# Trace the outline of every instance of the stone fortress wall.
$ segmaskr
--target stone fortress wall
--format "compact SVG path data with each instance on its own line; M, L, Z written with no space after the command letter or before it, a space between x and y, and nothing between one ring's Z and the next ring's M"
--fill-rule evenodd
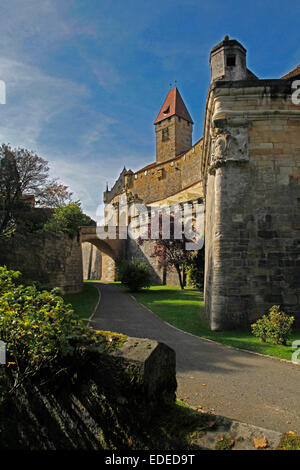
M145 204L150 204L158 201L162 201L167 198L175 195L197 183L200 182L200 166L202 151L202 141L199 141L188 151L170 160L153 165L152 167L143 169L128 177L128 191L134 195L136 194L141 198Z
M134 173L124 169L112 190L104 193L105 203L117 203L121 194L126 193L130 200L149 205L203 200L205 205L205 293L206 315L212 329L217 330L247 326L275 304L296 316L296 324L300 322L300 107L292 103L292 81L300 78L300 67L280 79L261 80L246 67L246 49L237 41L225 37L223 41L212 49L210 60L212 81L207 96L203 138L191 147L192 121L182 101L178 104L178 90L171 90L155 122L157 150L156 161ZM147 259L158 282L177 282L173 279L164 279L163 273L158 272L154 261L150 255L152 242L144 244L140 252L133 240L126 243L126 257L140 255L141 259Z
M57 286L61 287L63 294L79 292L82 288L83 284L82 259L81 244L77 238L71 239L68 235L61 233L54 233L41 231L28 234L17 233L12 237L5 240L0 240L0 264L6 266L10 269L19 270L23 274L22 280L28 283L34 282L38 282L41 287L50 289Z
M135 172L127 172L124 177L122 172L118 181L124 181L123 187L119 186L119 191L116 195L113 190L104 192L104 199L106 203L113 203L118 201L120 195L123 191L127 192L128 198L135 197L144 204L150 205L155 202L162 201L167 198L175 195L201 181L200 177L202 149L202 140L200 140L186 152L173 158L160 163L155 162Z
M244 60L244 76L240 73L237 80L213 81L208 94L205 125L203 165L202 172L205 176L206 220L206 278L205 293L206 311L212 329L218 330L247 325L275 304L294 314L298 325L300 320L300 178L300 107L293 104L291 97L291 77L272 81L249 78ZM229 48L227 54L231 54L230 41L224 41L222 45ZM226 53L223 58L226 71Z

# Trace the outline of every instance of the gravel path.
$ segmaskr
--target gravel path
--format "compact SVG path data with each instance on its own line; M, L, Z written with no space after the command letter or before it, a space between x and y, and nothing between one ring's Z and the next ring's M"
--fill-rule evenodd
M140 304L130 294L122 292L117 286L101 283L93 283L101 292L101 299L90 324L97 329L114 331L135 337L146 337L166 343L176 351L178 388L177 397L192 405L201 405L203 410L211 410L216 414L225 416L258 426L283 432L290 431L300 433L300 366L290 363L257 355L227 347L195 336L177 329L165 322L148 309Z

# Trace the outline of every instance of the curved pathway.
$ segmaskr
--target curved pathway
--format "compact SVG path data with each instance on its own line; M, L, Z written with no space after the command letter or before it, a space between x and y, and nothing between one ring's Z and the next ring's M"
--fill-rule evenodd
M96 329L115 331L134 337L145 337L166 343L176 351L177 364L178 398L192 405L201 405L203 410L208 411L269 429L284 432L291 430L300 434L300 366L230 348L179 330L165 322L148 309L137 302L130 294L123 292L116 286L102 283L93 283L101 291L101 300L90 323Z

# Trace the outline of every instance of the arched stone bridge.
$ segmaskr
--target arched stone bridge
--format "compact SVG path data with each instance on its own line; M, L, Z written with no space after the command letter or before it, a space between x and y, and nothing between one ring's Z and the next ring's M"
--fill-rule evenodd
M79 231L80 235L80 244L86 242L90 243L99 249L101 254L102 260L102 273L101 280L106 281L115 281L115 260L119 257L124 257L125 253L126 240L122 239L102 239L97 235L97 226L88 226L86 227L81 227Z
M124 255L125 247L126 240L112 239L100 239L97 233L97 226L86 226L80 228L80 243L88 242L96 246L100 251L114 259L119 256Z

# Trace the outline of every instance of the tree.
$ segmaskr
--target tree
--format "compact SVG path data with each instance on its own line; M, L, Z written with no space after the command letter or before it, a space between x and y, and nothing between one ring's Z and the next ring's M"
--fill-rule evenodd
M186 250L186 245L187 239L184 234L183 229L181 235L182 238L178 239L174 237L174 215L170 215L170 236L167 240L162 237L162 218L159 214L159 237L155 242L154 249L150 257L156 257L158 264L158 268L168 271L174 267L178 275L179 282L181 289L184 289L185 281L184 282L185 269L188 264L192 261L195 251ZM151 238L151 222L148 223L148 237ZM139 246L143 244L143 239L139 238L138 242Z
M71 197L72 193L68 191L68 186L61 184L56 180L51 180L45 188L41 188L37 193L37 204L41 207L56 208L68 205L72 201Z
M129 261L119 259L117 264L118 280L120 280L122 284L126 286L131 292L135 292L140 290L145 287L150 287L151 281L151 275L147 263L141 261L133 258Z
M57 231L67 233L71 237L75 237L78 232L78 227L83 226L95 225L95 223L90 217L86 215L82 212L81 205L80 201L76 201L64 206L62 206L55 209L51 217L44 226L44 230L49 231Z
M197 251L193 252L192 258L185 271L186 273L186 277L187 285L198 289L203 291L204 283L204 276L205 256L205 252L204 247Z
M185 267L191 262L192 258L192 252L185 249L185 239L158 239L155 243L154 250L151 256L156 257L158 264L159 269L163 268L167 271L174 267L177 273L181 289L184 289L184 277Z
M2 146L0 149L0 198L1 206L0 229L0 233L8 233L12 230L14 223L13 216L13 212L20 204L22 194L20 180L16 161L9 147Z
M0 202L1 206L0 225L0 235L15 227L16 221L16 210L30 209L24 198L27 194L33 196L37 206L54 208L70 203L72 194L68 191L68 187L61 184L56 180L49 177L49 171L48 162L31 151L21 148L13 149L8 145L3 144L0 147Z

